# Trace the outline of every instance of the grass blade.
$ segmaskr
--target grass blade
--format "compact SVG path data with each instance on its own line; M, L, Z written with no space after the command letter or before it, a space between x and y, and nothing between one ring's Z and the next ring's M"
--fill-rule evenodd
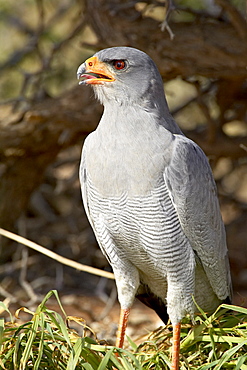
M1 350L3 342L4 325L4 319L2 318L0 318L0 353L1 351Z
M218 365L217 366L217 370L221 368L223 365L227 364L228 360L232 359L233 355L241 349L241 347L242 347L247 344L247 340L246 340L241 343L240 343L232 348L231 348L225 352L224 353L221 358ZM247 355L246 358L247 360Z
M44 329L45 317L44 313L40 313L40 320L41 334L39 339L38 354L37 358L34 364L33 370L39 370L39 366L43 355L44 343Z
M11 322L13 322L13 320L14 322L13 317L11 313L8 308L3 301L0 301L0 307L2 307L2 310L7 312L9 314Z
M77 364L80 356L81 355L82 347L82 340L80 337L76 342L73 347L70 355L69 358L66 370L72 370L76 369Z
M99 364L98 370L104 370L106 369L114 350L114 348L113 348L109 350L108 350L106 354L100 363L100 366Z
M39 323L39 313L35 314L33 318L33 322L28 333L28 338L25 348L21 357L20 364L20 370L24 370L26 369L26 365L32 353L32 346L35 338Z

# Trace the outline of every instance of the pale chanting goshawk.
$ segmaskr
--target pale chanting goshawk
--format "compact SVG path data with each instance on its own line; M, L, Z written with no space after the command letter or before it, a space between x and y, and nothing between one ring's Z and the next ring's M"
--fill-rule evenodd
M221 217L214 179L206 156L197 144L185 137L169 112L164 92L162 79L154 62L145 52L129 47L113 47L98 52L78 67L77 75L82 85L91 85L97 97L104 106L104 112L96 130L87 137L83 146L80 170L80 177L84 206L89 220L101 249L111 265L115 276L121 310L116 346L122 347L129 313L135 296L157 312L161 319L166 322L169 315L173 328L172 370L179 369L180 323L185 314L190 314L192 318L195 311L194 299L203 310L212 311L222 302L231 299L231 282L224 226Z

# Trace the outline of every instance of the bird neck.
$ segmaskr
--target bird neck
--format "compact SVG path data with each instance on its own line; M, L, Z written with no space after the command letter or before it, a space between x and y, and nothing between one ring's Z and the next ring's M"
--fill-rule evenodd
M111 130L120 128L124 127L125 130L133 128L133 132L138 133L138 130L142 131L148 128L156 127L160 125L162 126L173 134L182 134L181 130L177 125L170 113L169 109L167 105L166 100L164 100L164 104L159 104L155 102L151 104L145 104L145 101L137 102L130 104L119 104L119 102L110 101L104 102L104 112L101 121L106 126L111 125Z

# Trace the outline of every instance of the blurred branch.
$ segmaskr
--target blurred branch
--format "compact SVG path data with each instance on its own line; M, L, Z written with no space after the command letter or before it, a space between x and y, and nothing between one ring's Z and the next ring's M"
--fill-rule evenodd
M81 271L85 272L110 279L115 279L114 274L109 272L105 271L85 265L79 263L59 255L25 238L1 228L0 229L0 235L15 241L22 244L43 254L57 261L58 262Z
M30 37L27 42L26 45L22 46L19 50L15 50L10 56L0 67L0 73L1 71L19 64L23 58L33 52L38 52L41 60L46 61L42 63L42 70L35 73L38 74L46 68L50 67L50 62L56 52L73 38L81 32L84 28L86 24L84 18L82 14L78 14L78 19L75 19L73 28L71 32L67 35L60 41L53 44L52 50L48 59L46 60L44 54L39 49L39 44L41 39L50 32L50 28L54 27L57 23L61 21L61 17L63 17L70 8L72 4L68 3L67 6L63 4L58 8L56 12L49 20L46 25L45 22L43 4L42 0L36 0L39 16L39 23L36 29L32 29L28 26L21 20L18 19L15 23L20 29L21 33L28 33ZM13 21L14 17L9 18Z
M19 277L19 281L20 285L24 290L27 294L27 295L30 299L29 304L31 304L36 303L38 299L38 295L37 295L29 282L28 283L27 276L27 270L28 264L27 266L28 256L28 252L27 248L24 247L22 250L22 256L21 260L22 264ZM1 228L0 231L1 233Z
M15 50L9 58L9 59L0 65L0 72L6 69L6 68L10 68L16 65L26 56L32 52L36 48L39 41L39 35L35 34L36 35L32 35L26 44L26 45L19 49L20 50Z
M165 4L165 8L166 12L165 17L160 26L162 31L167 30L168 34L169 33L171 40L173 40L175 35L174 34L172 30L169 25L168 21L171 14L176 8L172 0L166 0Z
M198 144L209 157L216 159L223 157L230 158L233 160L235 160L246 157L246 153L243 147L247 146L247 137L239 136L241 137L229 137L223 133L218 132L216 138L214 142L212 142L205 140L205 136L207 136L207 128L200 130L194 129L196 130L184 130L184 132L187 136Z
M174 22L170 21L169 25L175 35L174 40L171 40L168 34L160 31L160 22L150 17L146 17L134 22L131 19L138 13L134 5L128 8L128 19L126 16L126 10L120 9L121 0L115 0L114 3L110 0L87 0L86 5L87 21L97 35L98 41L96 45L90 46L99 49L112 46L127 45L141 49L148 53L155 61L159 67L162 77L166 80L174 78L179 75L185 77L196 75L200 75L212 78L247 78L247 45L239 35L235 28L228 22L221 20L214 19L214 23L202 16L198 18L197 22Z
M39 186L43 179L44 172L48 165L53 162L60 151L80 141L82 143L86 135L92 131L96 126L100 116L102 109L97 102L93 100L90 89L83 89L79 86L57 99L47 98L39 103L33 104L31 109L22 116L17 118L17 122L12 122L6 125L6 122L0 123L1 130L0 141L0 161L2 162L0 188L0 225L5 228L11 229L23 210L26 206L30 196L35 188ZM15 211L14 213L10 204L14 205Z
M226 0L215 0L215 3L218 5L225 11L229 18L231 23L237 31L240 37L246 42L247 40L247 25L246 21L242 15L237 9L230 1Z
M16 261L10 262L0 266L0 274L6 274L4 275L12 274L15 270L23 268L22 267L22 262L23 261L20 260ZM37 256L29 256L27 259L26 263L30 268L30 266L38 263L38 259Z

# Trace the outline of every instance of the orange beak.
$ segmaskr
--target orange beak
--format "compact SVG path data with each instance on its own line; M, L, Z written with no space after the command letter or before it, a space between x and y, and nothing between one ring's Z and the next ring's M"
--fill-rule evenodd
M77 73L77 78L80 79L79 85L80 84L103 84L106 82L113 82L115 79L112 73L108 68L106 64L98 59L98 57L94 56L86 60L83 64L79 66Z

